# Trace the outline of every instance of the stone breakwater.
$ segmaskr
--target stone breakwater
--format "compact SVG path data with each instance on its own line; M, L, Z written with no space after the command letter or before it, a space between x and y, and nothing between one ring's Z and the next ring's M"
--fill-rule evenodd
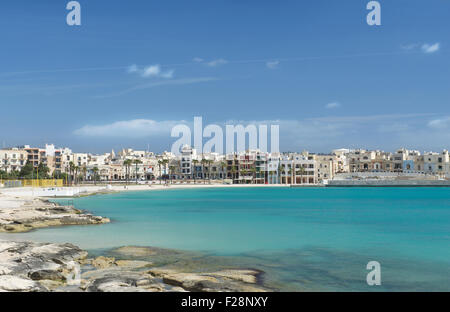
M155 267L152 262L139 260L117 260L111 257L100 257L89 259L88 253L71 244L54 244L44 243L0 241L0 291L19 291L23 292L50 291L111 292L153 292L176 291L263 291L267 290L257 284L260 271L245 269L225 269L211 272L191 273L182 272L173 268ZM147 247L129 247L133 250L139 249L143 250Z
M70 206L62 206L45 200L33 198L22 198L4 195L0 195L0 232L5 232L14 233L30 231L34 229L52 226L102 224L110 222L109 218L104 218L99 216L95 216L81 211Z

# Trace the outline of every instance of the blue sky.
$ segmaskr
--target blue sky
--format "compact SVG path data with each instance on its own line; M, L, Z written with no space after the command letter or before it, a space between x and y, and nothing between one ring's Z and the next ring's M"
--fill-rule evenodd
M403 146L423 150L449 148L450 136L450 59L450 0L412 0L380 1L382 8L382 27L369 27L366 22L366 0L267 1L239 0L157 1L81 0L82 24L79 28L66 26L66 1L3 1L0 5L0 106L1 112L0 139L6 146L53 143L80 151L103 152L124 147L157 151L169 150L175 139L170 137L170 127L181 121L192 122L194 116L203 116L204 122L222 124L228 122L280 124L280 146L282 150L323 152L342 147L376 148L390 150Z

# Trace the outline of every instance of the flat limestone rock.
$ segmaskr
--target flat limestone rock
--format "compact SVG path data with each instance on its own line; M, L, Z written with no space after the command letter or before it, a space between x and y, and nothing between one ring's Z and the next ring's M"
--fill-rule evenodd
M116 264L114 258L108 258L103 256L99 256L101 257L98 257L93 260L92 259L91 265L95 267L95 268L102 269L117 265Z
M132 260L117 260L116 259L115 264L120 267L133 268L137 268L135 269L141 268L148 267L152 265L153 263L148 261Z
M254 292L265 291L265 289L251 284L255 284L257 280L256 276L262 272L251 270L229 270L207 273L191 273L179 272L173 269L155 268L146 272L156 277L161 278L164 283L176 287L180 287L188 291L201 291L205 292L218 291L250 291Z
M5 195L0 198L0 231L12 233L27 232L37 228L41 228L53 226L72 225L79 225L102 224L110 222L110 219L83 213L79 210L72 207L61 206L55 203L40 199L27 200Z
M208 273L213 276L222 277L247 283L253 284L257 283L257 277L261 272L253 270L229 269L231 270L224 270L216 272Z
M154 255L157 253L154 249L147 247L128 246L124 246L116 249L114 251L123 255L130 256L149 256Z
M0 275L0 290L7 291L19 291L26 292L39 291L43 291L44 289L41 285L33 281L28 279L10 275Z

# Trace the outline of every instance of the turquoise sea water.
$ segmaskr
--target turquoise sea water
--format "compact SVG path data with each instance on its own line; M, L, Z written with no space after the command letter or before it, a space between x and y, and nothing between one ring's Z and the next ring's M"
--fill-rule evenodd
M446 188L210 188L206 189L179 189L111 194L75 199L75 206L112 219L112 223L98 226L79 226L52 228L16 235L16 237L43 241L70 242L92 251L128 245L151 246L198 252L217 261L219 255L224 265L257 268L266 272L263 276L263 283L278 290L350 291L354 290L427 291L450 290L450 189ZM382 285L369 287L366 282L366 264L373 260L380 262L382 271Z

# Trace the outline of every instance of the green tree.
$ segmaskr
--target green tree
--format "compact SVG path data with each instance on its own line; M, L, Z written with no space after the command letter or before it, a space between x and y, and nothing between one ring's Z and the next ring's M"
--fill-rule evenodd
M175 170L175 166L172 165L170 166L169 167L170 183L172 183L172 178Z
M134 165L135 163L135 174L136 186L138 183L138 165L143 163L142 162L142 161L138 159L134 159L136 160L133 160Z
M70 162L69 163L69 173L70 183L68 184L73 185L74 176L75 168L76 167L74 163L72 161Z
M37 170L36 175L39 179L47 179L49 178L49 174L50 170L43 162L39 163Z
M129 177L130 167L132 163L132 160L128 159L127 159L123 161L123 165L125 166L126 172L126 183L128 186Z
M27 163L22 167L20 172L19 175L20 178L28 178L28 179L32 177L33 173L34 170L33 165L31 162L27 161Z
M205 165L207 162L207 160L203 158L202 157L201 163L202 173L202 177L204 184L206 184L205 175L204 169Z
M225 178L225 170L226 172L225 168L227 168L227 163L224 161L223 160L220 164L220 165L222 172L222 178L223 182Z
M94 180L94 185L96 185L98 171L99 171L98 167L94 167L93 169L92 167L92 171Z
M197 159L193 159L195 160L192 160L193 166L194 164L193 168L193 172L194 184L196 184L196 166L197 166L199 162Z

